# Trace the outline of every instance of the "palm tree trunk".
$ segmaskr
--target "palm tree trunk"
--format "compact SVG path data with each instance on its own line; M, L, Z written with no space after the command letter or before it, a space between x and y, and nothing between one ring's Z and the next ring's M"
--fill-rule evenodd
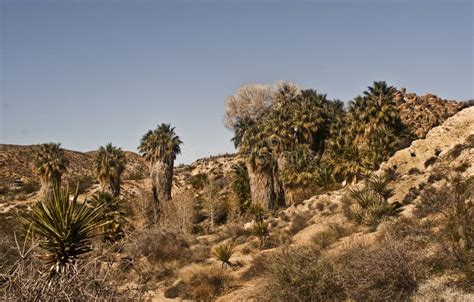
M42 176L40 177L41 189L39 193L40 199L42 199L43 200L48 198L52 193L52 188L53 186L51 181L48 177L44 176Z
M151 174L152 186L154 201L159 208L159 203L167 202L171 199L171 195L173 175L173 161L162 161L158 160L152 167Z
M253 204L260 204L263 208L268 209L274 208L276 200L275 190L274 184L274 180L272 168L270 164L266 164L265 166L257 166L254 162L249 160L246 164L248 170L250 187L251 199Z

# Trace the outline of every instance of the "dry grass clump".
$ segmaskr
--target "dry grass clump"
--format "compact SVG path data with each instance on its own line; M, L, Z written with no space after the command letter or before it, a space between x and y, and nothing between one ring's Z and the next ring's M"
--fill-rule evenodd
M165 292L165 296L171 298L180 297L184 299L191 299L197 301L213 301L218 297L228 291L229 287L231 286L232 278L225 270L214 267L192 266L185 270L182 275L182 282L170 288Z
M317 233L312 237L312 241L318 248L323 249L327 248L341 238L348 236L354 232L354 228L338 224L330 224L327 228L322 231Z
M415 207L415 214L419 217L424 217L434 214L438 216L439 231L435 234L437 240L444 248L455 268L459 269L464 272L468 279L474 278L474 224L472 223L474 220L474 177L467 178L463 178L458 174L447 177L447 182L441 186L435 187L432 186L425 189L420 199L420 203Z
M265 294L269 300L274 301L338 301L344 299L344 291L337 279L336 271L330 261L326 258L321 256L318 251L293 248L284 248L278 252L271 254L267 259L268 266L266 270L266 275L268 283Z
M311 217L310 213L308 211L296 214L291 223L289 230L290 234L294 235L295 234L304 229L308 225L308 221Z
M388 238L374 246L370 246L359 244L354 245L335 258L337 269L337 278L341 284L348 298L358 301L405 301L416 291L419 278L425 274L422 265L418 263L411 245Z
M5 301L105 301L112 297L117 300L139 300L144 296L141 290L119 289L120 284L125 280L118 278L111 268L113 265L103 265L103 262L97 258L75 263L74 269L67 274L53 274L47 270L43 262L39 260L35 243L30 244L25 241L18 245L17 252L18 256L17 260L13 265L9 265L0 277L0 299Z
M131 254L137 254L148 259L152 262L157 263L174 260L186 260L190 258L189 245L182 235L167 231L157 227L153 227L146 229L136 235L136 241L128 246L130 250Z

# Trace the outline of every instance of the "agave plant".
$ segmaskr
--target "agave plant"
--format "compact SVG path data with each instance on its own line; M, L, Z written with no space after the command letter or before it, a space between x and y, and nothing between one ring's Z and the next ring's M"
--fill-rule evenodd
M26 225L40 240L40 247L46 251L44 258L47 264L51 265L50 270L53 273L65 273L70 272L73 268L79 257L91 251L91 240L100 233L96 231L110 222L106 220L104 213L105 204L99 204L95 207L88 206L86 202L80 204L77 200L77 189L71 200L69 188L55 189L50 197L36 204L32 209L31 213L24 217L23 220Z
M222 262L222 266L223 268L227 267L231 267L233 266L231 262L230 263L230 259L234 252L233 247L231 244L225 244L218 246L214 249L213 254L216 258L217 259Z

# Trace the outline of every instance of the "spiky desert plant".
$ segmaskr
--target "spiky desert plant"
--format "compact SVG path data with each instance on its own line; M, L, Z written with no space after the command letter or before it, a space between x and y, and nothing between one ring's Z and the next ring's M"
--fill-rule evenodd
M35 168L40 177L41 185L41 194L42 198L47 198L54 189L58 189L61 184L61 177L67 170L69 163L64 154L64 150L60 147L60 143L47 143L39 146L39 148L35 156L34 163Z
M230 259L234 252L234 248L233 248L232 244L223 244L216 247L213 252L214 257L218 260L222 262L222 266L223 268L227 267L231 267L233 266L231 262L230 263Z
M60 189L55 189L51 197L33 206L32 211L23 218L24 223L40 240L40 247L46 251L44 258L47 264L52 266L50 268L51 273L66 273L71 272L78 258L83 255L91 251L91 240L100 233L96 231L108 223L104 214L105 204L99 204L95 207L91 207L85 202L80 204L77 200L77 189L71 200L69 188L62 188Z
M249 212L253 217L256 222L263 222L265 217L267 214L267 212L265 208L259 204L254 204L249 207Z
M260 246L263 247L265 246L266 240L268 238L269 234L268 224L262 221L258 221L254 223L252 231L253 235L257 236L260 240Z
M94 207L104 205L104 215L105 219L109 222L103 228L103 237L104 241L109 242L113 242L118 240L123 237L124 233L123 230L123 226L125 222L125 214L120 205L120 200L116 197L107 192L98 192L93 195L89 203L91 205Z
M361 224L373 227L379 224L384 218L395 215L400 211L395 204L389 204L383 196L369 188L364 188L362 189L354 189L349 192L353 203L346 212L346 216L357 224Z
M181 153L180 145L182 144L181 138L175 134L175 128L163 123L154 130L149 130L142 138L138 150L142 155L150 164L153 196L156 205L159 207L159 202L165 202L171 199L171 195L173 175L174 161L177 155Z
M96 175L100 183L102 191L107 192L111 194L116 197L120 195L121 176L125 169L126 163L126 158L124 153L120 148L113 146L110 142L107 145L99 147L95 159L95 169Z

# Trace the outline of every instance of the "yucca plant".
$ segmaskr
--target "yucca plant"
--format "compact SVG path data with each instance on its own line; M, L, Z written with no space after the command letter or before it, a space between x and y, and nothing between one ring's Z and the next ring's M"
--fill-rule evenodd
M378 174L371 174L367 180L367 183L370 189L371 189L382 196L386 199L387 199L393 194L393 190L388 188L388 186L390 182L390 178L388 175L382 174L376 175Z
M71 272L79 257L91 251L91 240L100 233L96 231L110 222L106 220L104 213L105 204L99 204L94 207L89 206L86 202L80 204L77 200L78 194L76 190L71 200L69 188L62 189L55 189L50 197L36 204L32 209L31 213L23 217L24 224L40 239L40 247L46 251L46 255L43 257L50 268L51 273L57 273L61 274Z
M354 203L350 207L348 213L348 218L359 224L363 224L369 226L375 226L387 217L396 215L400 210L393 204L389 204L384 197L370 188L364 188L362 189L355 189L350 191L350 197Z
M266 240L267 239L269 235L268 224L264 222L258 222L254 223L252 232L255 236L259 237L260 241L260 246L263 247L265 246Z
M216 247L213 252L214 257L218 260L222 262L222 268L231 267L234 265L230 262L230 259L234 252L233 247L231 244L224 244Z
M249 208L249 212L254 218L257 223L262 223L267 213L267 211L259 204L254 204L256 205L251 205Z

